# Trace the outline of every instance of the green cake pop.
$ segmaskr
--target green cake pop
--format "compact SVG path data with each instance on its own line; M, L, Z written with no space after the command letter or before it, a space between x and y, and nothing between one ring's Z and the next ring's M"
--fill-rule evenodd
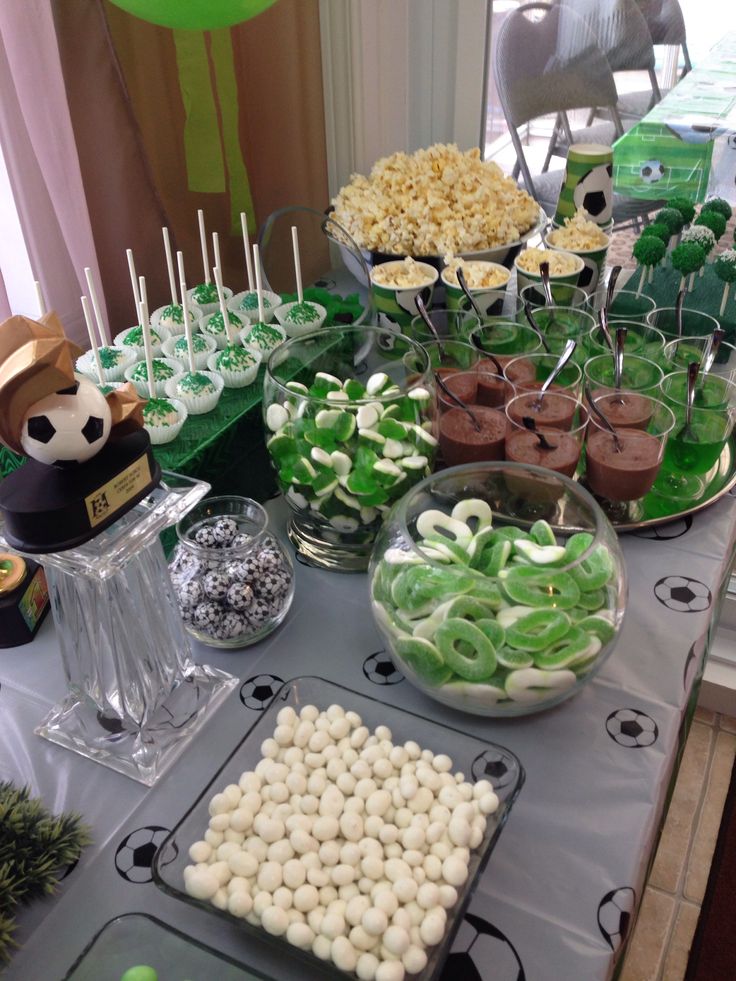
M671 235L678 235L681 231L685 222L683 216L680 211L672 207L665 207L658 212L655 216L655 222L665 224Z
M694 225L683 232L682 239L682 243L694 242L702 247L706 255L706 259L715 247L716 243L716 239L711 229L703 225ZM701 278L703 275L705 266L702 265L699 272Z
M634 244L632 252L634 257L642 268L637 294L639 295L644 285L645 277L648 271L648 279L651 283L654 267L659 264L666 252L666 247L664 242L656 236L650 235L642 235Z
M694 273L704 264L706 256L702 247L694 242L686 242L677 246L672 250L671 257L672 264L675 269L681 273L681 278L679 290L682 290L685 286L685 281L687 276L694 277Z
M701 214L705 211L714 211L722 215L727 221L731 218L733 213L731 205L724 199L719 197L714 197L705 202L701 209Z
M695 225L701 225L711 229L717 241L724 234L727 222L726 218L719 212L715 210L701 210L701 213L695 221Z
M716 274L724 283L724 289L719 312L719 316L723 316L728 299L731 284L736 281L736 250L731 250L723 251L716 259L713 265L714 270Z
M689 223L693 220L695 213L695 208L693 204L688 198L682 196L678 196L673 198L669 201L668 206L675 209L681 213L685 224Z
M665 223L657 221L645 226L641 233L641 237L648 236L657 237L666 245L668 244L670 237L670 233L669 229Z

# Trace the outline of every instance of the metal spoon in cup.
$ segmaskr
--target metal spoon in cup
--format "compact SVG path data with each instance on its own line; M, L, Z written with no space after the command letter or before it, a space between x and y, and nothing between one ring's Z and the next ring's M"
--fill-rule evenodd
M475 314L478 316L479 320L483 320L483 314L476 300L469 289L462 266L457 268L457 281L470 304Z
M454 393L449 388L442 379L439 373L435 371L435 380L440 388L446 396L467 414L471 421L476 432L481 433L481 426L476 416L467 404Z
M622 270L622 266L618 265L612 267L609 276L604 307L607 319L609 313L617 280Z
M431 319L429 315L423 300L420 294L417 294L414 299L415 305L423 321L436 341L441 343L441 339L438 331Z
M545 336L539 327L533 315L531 304L526 300L524 306L524 311L527 321L538 337L546 353L550 353L549 345Z
M586 384L584 390L585 396L592 412L597 417L604 428L612 435L613 439L615 452L622 452L622 446L617 431L596 403L593 397L592 393L588 384Z
M614 386L619 404L623 403L620 393L624 364L624 355L625 343L628 331L625 326L620 325L616 327L615 336L614 363Z
M543 433L537 431L536 427L536 423L533 417L525 416L522 419L522 423L525 428L535 434L541 448L547 450L555 450L557 447L549 442Z
M544 396L548 390L572 356L578 343L572 338L567 341L561 354L551 373L542 385L536 399L532 402L531 407L534 411L538 411L541 406Z
M712 368L716 360L720 346L725 336L725 331L720 326L713 331L706 345L702 356L701 377L707 375Z
M499 375L503 376L503 367L501 364L493 354L485 349L480 339L477 335L473 334L471 336L472 342L476 349L492 362Z
M539 264L539 269L545 300L546 307L553 308L555 305L555 300L552 293L550 278L550 267L549 262L544 261ZM549 330L556 322L552 314L547 326Z
M687 374L686 407L685 423L675 437L692 442L698 442L698 436L692 428L692 414L696 391L696 385L700 369L700 362L695 361L688 363Z

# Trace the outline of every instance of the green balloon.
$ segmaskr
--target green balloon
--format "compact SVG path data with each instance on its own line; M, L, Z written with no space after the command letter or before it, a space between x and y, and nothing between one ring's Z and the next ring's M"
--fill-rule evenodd
M250 19L274 4L277 0L110 0L113 4L143 20L162 26L179 29L200 30L211 30L234 25Z
M130 967L122 976L120 981L158 981L158 975L155 969L149 966L143 965Z

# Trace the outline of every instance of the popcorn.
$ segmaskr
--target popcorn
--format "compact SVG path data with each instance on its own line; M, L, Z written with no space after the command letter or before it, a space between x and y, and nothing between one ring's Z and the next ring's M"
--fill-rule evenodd
M517 265L527 273L539 274L539 265L543 262L548 262L550 267L550 276L564 276L572 274L578 271L580 267L580 263L577 257L568 253L536 248L528 248L520 254L516 260Z
M608 243L608 236L601 230L599 226L587 218L587 212L582 208L577 210L573 217L565 219L564 227L554 230L547 235L547 241L556 247L576 251L586 251L605 247Z
M407 257L403 260L382 263L374 267L371 272L371 280L377 285L390 288L406 288L429 285L437 278L434 268L425 263L417 263L411 257Z
M462 153L455 144L436 144L410 155L400 152L376 161L369 176L354 174L333 201L334 209L332 217L347 230L360 247L385 253L421 256L465 253L484 250L516 241L535 224L539 215L539 205L494 163L482 161L478 147Z
M509 271L493 263L478 260L468 261L448 254L445 258L446 265L443 271L443 277L446 282L454 286L458 286L457 269L462 268L469 289L497 289L506 285L510 275Z

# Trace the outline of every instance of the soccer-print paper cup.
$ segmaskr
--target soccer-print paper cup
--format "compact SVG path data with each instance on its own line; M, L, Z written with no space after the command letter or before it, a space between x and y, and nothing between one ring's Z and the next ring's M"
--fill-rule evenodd
M612 217L613 194L612 181L613 152L611 147L600 144L579 143L569 146L567 162L554 220L559 225L564 224L565 218L571 218L579 208L584 208L595 223L602 226L608 225Z
M581 258L584 264L577 285L589 295L595 291L597 287L604 270L607 255L610 244L610 236L601 231L601 235L605 236L605 243L597 247L588 249L581 249L569 247L565 248L555 244L556 235L560 230L558 226L553 226L544 234L544 242L548 249L559 252L565 252L577 255Z
M382 263L371 268L371 292L378 316L378 326L400 332L403 327L408 326L417 314L416 298L420 293L426 307L430 308L435 283L438 277L438 270L428 263L407 259Z
M471 293L483 316L498 316L503 308L505 293L510 276L510 270L500 264L488 261L473 261L463 263L462 267ZM471 303L458 283L456 269L450 266L441 271L441 281L445 288L446 308L457 311L466 311L471 309ZM485 285L473 285L474 281Z
M567 305L574 295L574 287L577 287L579 279L584 267L583 259L571 252L552 250L526 249L519 254L514 262L517 275L517 291L518 295L527 285L541 285L541 276L538 270L540 257L550 262L552 267L555 263L555 257L567 257L568 261L563 264L570 268L563 271L550 270L550 282L553 298L557 305Z

